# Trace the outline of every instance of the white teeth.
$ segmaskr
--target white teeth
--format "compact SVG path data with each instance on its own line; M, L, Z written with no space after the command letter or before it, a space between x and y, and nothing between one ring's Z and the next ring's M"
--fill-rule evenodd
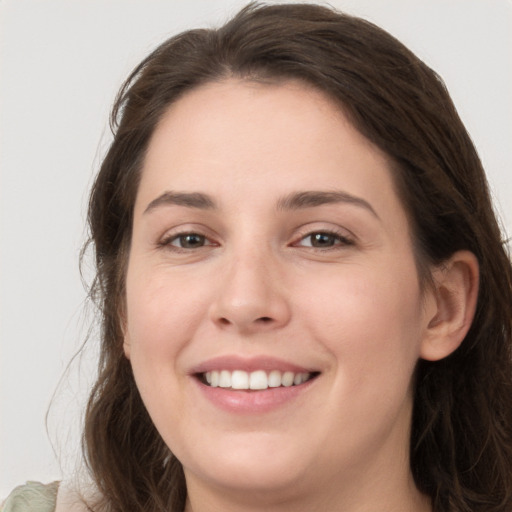
M232 372L226 370L214 371L204 373L204 378L208 384L212 387L230 388L240 390L263 390L282 386L287 387L300 385L311 378L311 373L295 373L290 371L282 372L277 370L273 370L268 373L263 370L258 370L250 373L240 370L236 370Z
M232 389L249 389L249 374L244 371L237 370L232 372L231 385Z
M282 385L286 387L292 386L293 385L294 377L295 374L292 372L288 372L284 372L284 373L282 377Z
M218 386L224 388L228 388L232 386L232 379L231 374L230 372L226 370L222 370L219 375L219 379Z
M277 387L281 386L281 382L282 376L281 372L277 370L274 370L269 373L268 378L268 386L271 387Z
M294 385L299 385L302 383L307 381L309 377L309 374L307 373L298 373L300 374L295 374L293 382Z
M249 388L253 390L262 390L268 388L268 380L267 375L265 371L259 370L261 371L256 371L251 373L249 379Z

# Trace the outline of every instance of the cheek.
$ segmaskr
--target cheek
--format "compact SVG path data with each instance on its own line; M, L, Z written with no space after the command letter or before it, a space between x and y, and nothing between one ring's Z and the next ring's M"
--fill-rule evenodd
M180 340L180 334L184 334L193 327L196 316L202 311L203 295L200 289L191 285L190 279L182 278L164 271L160 272L153 271L136 275L128 273L127 280L127 325L132 345L143 344L150 346L159 347L164 350L166 346L173 346L176 340Z
M388 381L392 384L401 376L401 386L410 380L410 376L419 357L423 318L420 293L414 261L401 262L401 266L393 265L390 260L389 265L359 267L355 265L325 277L323 285L317 281L308 287L309 302L304 309L304 318L315 334L315 338L321 340L326 349L334 356L337 365L344 369L341 375L349 375L353 382L370 381L372 376L382 384Z
M204 318L206 307L203 292L187 283L182 283L179 276L170 276L168 272L152 272L146 274L127 273L127 335L126 340L129 345L130 359L139 389L144 396L146 389L156 384L164 386L170 384L179 378L178 365L180 354L193 338L202 318Z
M127 278L127 341L130 345L130 360L138 390L151 418L168 445L175 446L183 433L179 434L185 397L180 391L186 378L179 364L181 354L194 337L200 321L204 316L204 295L200 290L180 281L179 277L167 275L170 273L153 271L146 273L129 272Z

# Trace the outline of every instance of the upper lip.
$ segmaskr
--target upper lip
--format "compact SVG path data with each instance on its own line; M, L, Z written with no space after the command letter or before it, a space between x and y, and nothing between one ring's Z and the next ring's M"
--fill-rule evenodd
M319 369L309 368L296 364L277 358L269 356L260 356L244 357L237 355L223 355L205 361L191 368L190 373L195 375L217 370L226 370L230 371L239 370L250 372L261 370L269 371L276 370L283 372L288 371L296 373L307 373L318 372Z

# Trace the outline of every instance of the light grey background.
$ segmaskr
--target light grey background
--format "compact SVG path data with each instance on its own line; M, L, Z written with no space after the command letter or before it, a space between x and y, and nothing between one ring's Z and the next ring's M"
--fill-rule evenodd
M0 463L0 497L27 479L50 481L72 470L79 448L79 423L83 400L94 374L95 340L94 331L90 338L90 349L66 369L71 358L85 338L92 317L83 313L84 292L78 270L78 254L85 238L84 219L88 189L109 140L108 111L119 85L136 63L167 36L187 28L219 24L246 2L233 0L0 0ZM488 173L502 219L512 233L512 0L337 0L330 4L378 23L398 37L441 74L478 149ZM57 388L48 424L55 454L45 428L45 413Z

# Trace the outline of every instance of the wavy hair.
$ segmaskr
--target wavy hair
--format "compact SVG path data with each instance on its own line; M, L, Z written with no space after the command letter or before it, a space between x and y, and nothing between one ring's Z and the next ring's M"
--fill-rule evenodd
M151 421L136 387L130 365L123 352L124 285L131 235L133 211L142 165L151 135L168 106L199 85L229 78L276 82L298 79L322 91L339 105L357 129L391 158L396 186L412 227L420 277L427 281L429 265L441 263L458 250L467 249L477 256L480 268L480 287L476 314L471 328L459 349L446 359L435 362L419 361L415 377L415 394L410 445L411 469L419 489L431 497L434 512L510 512L512 508L512 268L493 210L482 164L440 77L391 35L367 21L324 7L308 4L249 5L219 29L186 31L166 41L137 66L121 89L110 116L114 138L94 184L89 205L89 225L98 273L90 291L102 314L100 373L88 401L83 442L86 461L103 497L102 511L183 511L187 491L182 466L162 440Z

